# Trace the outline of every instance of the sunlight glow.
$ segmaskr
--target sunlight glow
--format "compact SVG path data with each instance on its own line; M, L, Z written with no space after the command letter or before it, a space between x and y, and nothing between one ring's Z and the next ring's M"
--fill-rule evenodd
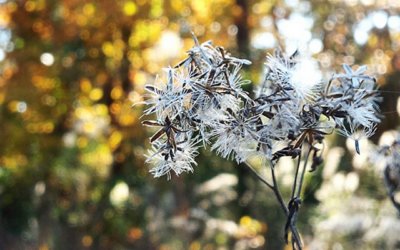
M309 50L312 54L316 54L322 51L323 49L323 44L321 40L317 38L314 38L310 41L309 46Z
M372 21L375 27L379 29L381 29L385 27L387 23L388 19L388 14L384 11L376 11L371 15Z
M173 31L169 30L167 30L162 33L160 39L155 47L153 56L156 61L174 58L178 56L180 54L183 47L183 43L181 39L177 33Z
M254 35L251 42L253 47L257 49L269 49L275 47L276 41L276 40L273 34L269 32L261 32L263 33L258 33Z
M3 49L0 49L0 61L3 61L5 58L5 53Z
M397 135L397 131L395 130L390 130L383 132L379 139L378 145L380 146L389 145L393 144L393 143L396 139Z
M388 20L388 25L389 29L395 31L399 32L400 30L400 17L398 16L390 16Z
M48 52L44 53L40 56L40 59L41 63L45 65L45 66L49 66L53 65L54 61L55 61L54 56L50 53L46 53Z
M314 22L313 18L302 15L297 13L294 13L290 15L289 19L285 19L279 20L277 24L278 26L279 31L285 38L293 40L297 40L301 42L308 42L311 38L311 34L310 30L313 26Z
M298 64L296 64L295 68L291 76L291 81L295 88L298 93L303 96L307 96L312 92L314 87L320 83L322 78L322 74L320 70L316 61L311 58L305 58L300 60L299 60Z
M26 102L20 101L22 102L18 102L16 108L19 113L23 113L26 112L27 108L27 106Z
M129 189L128 185L124 182L120 182L114 186L110 193L110 199L111 203L115 206L120 206L129 199Z
M397 111L400 117L400 96L397 101Z

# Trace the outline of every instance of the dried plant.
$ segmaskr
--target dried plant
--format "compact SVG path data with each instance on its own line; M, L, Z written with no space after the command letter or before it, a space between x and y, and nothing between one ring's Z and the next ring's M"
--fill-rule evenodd
M156 115L156 121L143 121L143 125L161 128L151 138L152 147L147 160L155 165L151 172L156 178L165 175L170 178L173 171L177 176L183 172L192 172L196 163L194 159L200 146L209 146L224 158L234 159L239 163L243 163L266 185L272 190L287 218L284 235L287 244L290 238L294 249L302 249L301 239L296 227L296 221L301 203L301 194L305 172L308 166L312 172L322 163L321 151L324 137L335 131L354 140L356 151L360 153L358 142L361 138L371 136L380 120L377 115L380 98L375 89L375 79L364 74L366 67L359 67L355 72L349 65L343 65L344 73L335 75L327 82L322 82L316 71L312 76L304 75L304 67L316 67L316 62L311 59L301 59L296 52L289 57L277 49L274 55L269 55L266 60L267 74L253 95L244 91L240 86L250 82L241 78L242 65L250 65L250 61L233 57L221 47L214 47L210 41L200 44L194 36L195 46L188 51L188 57L174 67L166 69L166 82L146 85L148 95L144 103L148 106L143 115ZM297 161L291 195L287 204L283 199L278 184L275 171L276 164L283 157L291 157ZM269 181L247 163L248 158L257 156L262 157L271 171L272 180Z
M379 147L376 155L374 155L373 160L377 164L383 164L384 168L384 179L388 195L393 205L398 211L399 215L400 215L400 170L400 135L398 132L397 136L390 145L384 145Z

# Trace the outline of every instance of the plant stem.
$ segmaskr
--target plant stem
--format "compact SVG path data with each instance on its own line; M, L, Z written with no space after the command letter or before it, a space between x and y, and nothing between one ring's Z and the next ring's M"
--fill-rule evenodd
M273 191L278 201L281 206L282 210L284 211L286 216L289 216L289 211L284 201L280 192L276 178L275 173L274 165L270 159L270 164L271 172L273 183ZM293 245L297 245L300 250L302 249L301 240L300 240L298 232L296 226L291 223L290 225L290 229L292 233L292 240Z
M276 178L274 167L274 164L270 160L270 165L273 183L272 185L254 169L251 165L244 161L244 165L249 168L254 175L263 183L274 192L274 194L286 216L290 215L289 214L289 211L284 201L280 192ZM300 238L297 229L294 224L290 224L290 229L292 233L292 240L293 245L295 245L301 250L302 246Z
M301 175L299 184L299 188L298 188L296 197L300 197L302 187L305 173L306 168L308 161L312 148L311 144L310 147L307 153L305 161L303 166Z
M281 194L279 189L278 186L275 174L274 166L272 162L270 160L270 165L272 178L273 182L273 190L277 199L281 206L285 211L286 214L288 214L288 210L284 201Z
M271 189L273 190L274 188L275 187L271 184L258 173L251 165L246 162L244 162L245 166L247 166L251 171L257 178Z
M302 156L301 152L298 158L296 169L295 175L294 182L292 189L291 199L293 199L295 194L297 183L298 174L300 166L301 158L301 154ZM302 144L300 147L300 151L302 148Z

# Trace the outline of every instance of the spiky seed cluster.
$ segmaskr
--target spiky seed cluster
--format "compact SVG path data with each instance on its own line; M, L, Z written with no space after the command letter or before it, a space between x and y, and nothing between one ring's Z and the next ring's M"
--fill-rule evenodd
M375 79L363 74L365 73L366 66L361 66L355 72L347 65L343 65L346 74L339 74L334 76L326 87L324 95L320 99L320 105L327 109L325 103L329 104L329 110L324 110L325 114L331 112L336 113L333 117L337 125L339 133L346 137L354 139L355 141L357 153L359 153L358 140L364 137L369 137L373 135L377 125L380 121L379 114L379 108L378 103L382 100L375 89Z
M198 153L199 142L203 142L203 146L211 145L211 149L226 158L233 158L238 162L246 161L251 155L260 155L274 161L278 161L280 157L287 156L296 157L300 154L302 145L307 142L314 152L314 162L321 162L316 144L321 143L325 135L332 133L336 128L339 133L355 140L357 149L360 136L371 136L380 120L377 115L379 98L374 88L375 82L373 78L364 75L365 67L360 67L355 73L349 66L344 65L345 74L334 75L328 84L306 75L300 75L307 63L296 53L288 57L279 51L267 57L267 75L252 98L240 87L250 81L243 80L240 73L243 65L252 64L247 60L231 57L222 47L214 47L210 41L200 45L195 37L195 46L188 51L188 57L173 68L166 68L166 83L145 86L149 94L145 102L148 107L144 112L145 116L155 114L156 120L142 122L148 126L155 126L160 128L150 140L153 148L148 156L148 160L156 165L151 171L155 177L169 175L172 170L178 175L183 172L193 170L192 166L196 164L194 158ZM317 64L311 61L313 67Z

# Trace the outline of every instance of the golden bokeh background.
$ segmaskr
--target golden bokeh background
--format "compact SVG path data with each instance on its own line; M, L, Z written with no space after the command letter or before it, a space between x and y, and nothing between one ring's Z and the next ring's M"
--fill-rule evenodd
M386 196L380 170L367 162L368 152L386 131L399 128L398 101L400 90L400 2L396 0L275 0L271 1L219 0L190 1L186 0L117 0L113 1L75 0L0 0L0 249L281 249L285 247L282 235L285 220L271 194L244 169L207 151L202 152L194 173L171 179L153 179L144 163L151 133L140 125L144 85L153 81L163 68L178 63L193 44L191 31L203 42L209 40L228 49L235 56L250 59L254 65L245 68L244 76L256 84L262 76L265 56L279 46L291 52L297 48L319 60L322 72L327 78L341 69L341 64L368 65L368 73L375 76L385 99L381 108L385 118L371 142L363 144L367 154L353 158L353 152L347 149L343 138L329 137L328 163L315 174L308 175L299 225L307 249L377 249L393 249L399 246L400 223ZM292 168L289 161L286 168L282 167L280 181L289 188ZM253 86L245 86L249 92Z

